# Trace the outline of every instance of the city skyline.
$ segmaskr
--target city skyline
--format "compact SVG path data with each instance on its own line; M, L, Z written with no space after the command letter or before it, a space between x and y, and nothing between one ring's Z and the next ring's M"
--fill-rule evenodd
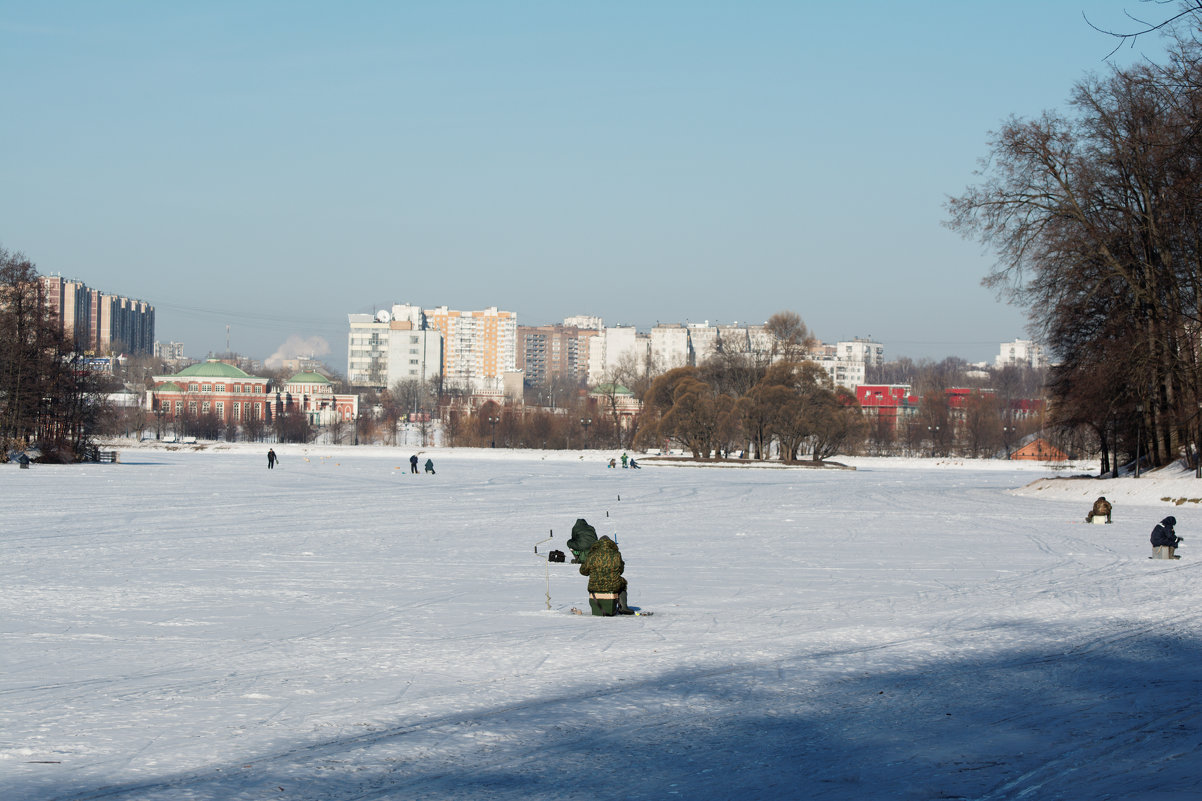
M579 313L646 330L658 323L761 323L777 311L792 310L824 341L868 337L887 344L889 358L990 360L1000 342L1028 336L1024 311L1002 303L980 283L993 259L943 227L945 199L971 183L990 134L1006 118L1063 106L1075 82L1104 67L1115 42L1088 25L1130 31L1136 0L1059 4L1022 0L1001 7L938 1L915 8L880 2L814 9L785 2L754 2L726 8L662 1L636 4L427 3L330 7L315 2L107 8L79 2L0 9L0 69L21 79L0 84L0 101L13 123L0 130L0 147L15 157L0 165L0 246L28 255L43 275L64 274L154 303L159 341L184 341L190 357L227 350L285 357L324 342L337 365L346 338L346 317L405 301L512 310L522 325L552 324ZM1113 54L1117 64L1161 52L1160 40L1149 36Z

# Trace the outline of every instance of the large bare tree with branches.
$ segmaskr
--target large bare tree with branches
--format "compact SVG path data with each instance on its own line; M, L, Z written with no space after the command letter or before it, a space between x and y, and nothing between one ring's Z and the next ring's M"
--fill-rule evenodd
M1061 360L1052 382L1054 408L1071 411L1100 431L1112 420L1126 432L1127 451L1142 451L1158 464L1174 457L1192 437L1190 431L1202 394L1197 342L1202 319L1202 123L1202 46L1183 38L1167 65L1143 64L1083 80L1074 88L1068 113L1049 112L1034 120L1010 119L995 136L983 172L985 180L949 202L950 226L993 247L1000 260L985 281L1030 310L1032 321ZM1113 378L1103 385L1094 379L1101 372Z

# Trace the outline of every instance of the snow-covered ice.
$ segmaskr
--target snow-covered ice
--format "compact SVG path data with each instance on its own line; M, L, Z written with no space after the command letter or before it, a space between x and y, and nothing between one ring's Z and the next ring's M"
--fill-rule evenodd
M1202 722L1196 710L1202 667L1202 482L1175 468L1133 480L1065 480L1045 464L849 458L856 471L654 464L639 471L605 468L610 453L547 453L457 449L431 451L438 475L410 475L407 450L280 446L281 466L266 470L266 446L203 449L120 446L121 465L0 467L0 796L9 801L64 799L645 799L1009 799L1202 798ZM571 564L548 564L543 555L563 545L577 516L620 540L633 604L656 612L654 617L597 618L569 614L587 606L585 581ZM1180 562L1150 560L1149 531L1169 513L1186 539ZM1082 519L1099 493L1115 502L1113 525L1085 525Z

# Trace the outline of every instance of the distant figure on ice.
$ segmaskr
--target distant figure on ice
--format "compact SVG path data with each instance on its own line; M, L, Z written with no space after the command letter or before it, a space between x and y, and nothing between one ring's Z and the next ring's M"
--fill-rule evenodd
M608 468L616 468L616 460L615 458L611 458L608 463Z
M273 449L269 448L267 456L269 469L273 469L275 465L279 460Z
M622 466L624 469L628 467L628 455L624 452L621 457Z
M616 614L634 614L627 608L626 601L627 582L622 576L624 569L624 562L616 543L607 536L601 536L590 550L586 558L579 568L581 574L589 577L588 587L590 608L593 616L612 616Z
M1153 530L1150 538L1154 551L1154 558L1181 558L1174 554L1174 550L1183 539L1177 536L1174 529L1176 522L1175 517L1170 516L1163 519Z
M431 474L435 474L434 464L433 463L432 458L428 458L424 466L425 472Z
M412 474L418 474L419 472L418 467L419 457L415 454L410 457L411 471Z
M1090 513L1087 514L1085 522L1092 523L1094 517L1105 517L1108 524L1112 522L1111 516L1112 510L1112 504L1109 503L1104 496L1100 496L1094 503Z
M567 541L567 546L574 556L570 563L583 563L591 548L597 543L597 535L595 529L585 519L579 518L572 527L572 535Z
M641 469L634 457L631 457L629 463L629 467L632 469Z

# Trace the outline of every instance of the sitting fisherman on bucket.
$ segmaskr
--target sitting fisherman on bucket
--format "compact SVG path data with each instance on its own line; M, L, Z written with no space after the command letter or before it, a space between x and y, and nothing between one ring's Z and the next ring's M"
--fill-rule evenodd
M602 536L590 550L579 569L581 574L589 577L588 586L590 610L594 616L612 616L616 614L635 614L628 607L626 601L627 582L621 575L624 570L624 562L616 543L607 536Z
M1177 536L1174 529L1176 522L1175 516L1168 516L1156 525L1151 534L1151 543L1154 549L1154 558L1161 555L1157 550L1163 548L1168 552L1163 558L1181 558L1174 554L1174 550L1183 539Z
M597 543L597 535L595 529L582 518L576 521L572 528L572 535L567 541L567 546L574 556L570 563L583 563L590 550Z
M1108 502L1104 496L1100 496L1094 503L1090 513L1087 514L1085 522L1092 523L1094 517L1105 517L1108 524L1112 522L1111 516L1112 510L1112 505Z

